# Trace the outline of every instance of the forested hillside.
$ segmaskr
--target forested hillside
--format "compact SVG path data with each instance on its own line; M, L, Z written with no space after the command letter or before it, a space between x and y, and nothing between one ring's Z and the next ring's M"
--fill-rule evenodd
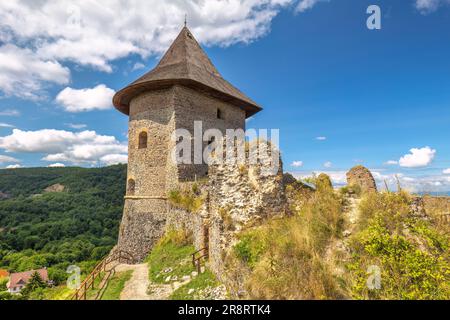
M85 272L115 245L124 201L126 174L126 166L120 165L111 167L90 169L78 168L39 168L8 170L0 170L0 267L15 272L45 267L49 268L50 277L57 282L65 281L67 265L76 264Z

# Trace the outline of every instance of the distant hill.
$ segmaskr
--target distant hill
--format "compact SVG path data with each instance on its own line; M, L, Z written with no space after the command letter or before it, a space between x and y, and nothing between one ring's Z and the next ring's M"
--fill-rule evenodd
M0 170L0 267L15 271L21 271L43 267L54 267L54 273L62 280L63 276L62 271L70 264L98 260L115 245L123 208L127 167L122 165L89 169L81 168L40 168Z

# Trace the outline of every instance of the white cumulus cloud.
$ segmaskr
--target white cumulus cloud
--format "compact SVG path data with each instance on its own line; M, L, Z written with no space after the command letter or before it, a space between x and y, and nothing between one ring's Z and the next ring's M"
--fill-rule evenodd
M320 141L324 141L327 140L327 137L321 136L317 137L316 136L316 140Z
M23 131L18 129L14 129L12 134L4 137L0 137L0 148L7 152L24 153L32 153L45 154L43 161L63 163L66 162L77 164L98 164L102 157L109 155L118 155L116 154L126 155L128 151L128 147L126 143L119 142L115 137L99 135L94 131L71 132L61 130L47 129L36 131Z
M299 12L304 12L311 9L318 3L324 1L328 1L326 0L300 0L300 1L297 6L296 11Z
M18 164L13 164L15 165L10 165L5 168L7 169L16 169L23 168L22 166Z
M83 89L79 89L66 88L57 95L56 100L66 111L74 113L81 112L96 110L104 110L108 109L112 107L112 99L115 93L115 91L109 88L102 84L92 88Z
M67 123L66 126L68 126L70 128L78 130L87 128L87 125L85 124L81 124Z
M399 166L407 168L414 168L425 167L429 165L433 161L437 151L429 147L425 147L423 148L414 148L410 150L410 154L403 156L399 161Z
M450 168L443 170L443 174L447 174L450 175Z
M132 70L133 72L138 70L145 69L146 66L142 63L135 63L133 67L132 66Z
M54 83L63 85L68 83L70 78L70 70L53 59L40 58L37 54L30 49L17 47L15 44L6 44L0 47L0 89L7 96L16 96L33 100L42 98L44 89L46 84ZM1 12L4 2L0 2L0 44L1 42L1 31L4 27L1 21L2 12Z
M128 156L123 154L111 154L103 157L100 160L102 163L109 166L109 165L124 164L128 163Z
M0 128L14 128L15 126L10 124L4 123L0 123Z
M416 8L422 13L429 13L434 11L438 9L438 7L444 4L450 4L450 0L416 0L415 5Z
M324 165L325 168L331 168L333 166L332 162L328 161L329 162L325 162Z
M12 66L24 66L19 70L9 68L6 63L0 67L0 74L5 75L0 81L0 90L8 94L28 98L40 96L45 82L66 84L70 75L69 70L61 65L68 62L110 73L114 71L114 61L133 55L138 55L144 59L152 55L160 55L165 51L181 29L186 13L188 17L188 25L201 44L227 46L239 43L249 43L266 35L270 30L272 21L282 9L289 8L294 4L296 12L302 12L312 8L319 0L167 0L163 1L157 0L91 0L87 1L55 0L9 0L0 2L0 43L6 43L0 50L8 55L7 61L13 61ZM137 63L136 68L143 67Z
M1 155L0 156L0 163L12 163L21 162L17 159L12 157Z
M65 164L61 163L56 163L48 165L49 168L64 168L65 166Z
M347 183L346 172L344 171L307 171L303 172L290 172L292 173L294 177L301 180L310 177L314 175L317 176L323 173L328 175L332 181L334 185L338 186L342 186L346 184Z
M293 167L294 167L298 168L303 166L304 165L303 161L295 161L290 165Z
M13 117L20 116L20 112L18 110L12 109L5 109L7 110L0 111L0 116L4 116Z
M113 72L113 61L132 55L138 55L145 58L151 55L159 55L165 51L181 29L186 13L188 16L188 25L200 42L204 44L226 46L238 43L249 43L265 35L269 32L272 21L280 11L298 0L188 0L184 1L174 0L127 0L96 0L82 1L62 0L57 1L49 0L32 1L28 0L0 1L0 43L5 43L0 49L0 90L9 95L16 95L26 98L36 98L46 83L67 84L71 72L60 64L69 62L106 72Z
M390 160L384 163L387 165L397 165L398 163L398 161L394 160Z

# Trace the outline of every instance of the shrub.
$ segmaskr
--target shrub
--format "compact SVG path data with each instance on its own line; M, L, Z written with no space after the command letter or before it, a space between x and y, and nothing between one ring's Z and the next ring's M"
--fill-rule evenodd
M352 280L352 297L360 299L450 299L450 289L448 278L450 274L449 261L449 244L448 237L438 232L432 223L409 215L409 205L410 197L406 192L399 193L370 194L361 202L360 209L363 220L360 228L360 232L356 234L352 242L352 248L354 255L352 262L348 266ZM366 283L368 278L367 269L373 264L381 269L381 290L369 290Z
M168 199L174 206L192 213L197 213L201 208L205 200L200 195L196 194L200 191L197 189L193 189L198 192L191 190L182 192L178 190L174 190L169 192Z
M339 235L342 228L342 208L341 201L331 188L324 188L322 191L314 194L306 200L303 206L294 216L281 219L273 220L262 226L244 232L240 237L240 241L234 248L234 253L237 258L245 263L252 271L246 285L251 299L333 299L345 297L339 285L338 279L333 276L332 268L325 259L326 249L332 240Z
M0 278L0 292L8 290L7 289L8 278Z

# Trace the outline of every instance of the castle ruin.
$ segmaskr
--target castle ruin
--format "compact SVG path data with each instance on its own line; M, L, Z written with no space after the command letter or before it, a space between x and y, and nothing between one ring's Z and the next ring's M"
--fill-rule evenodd
M195 225L194 235L198 248L211 241L209 237L220 237L210 230L210 212L205 212L203 216L181 215L169 205L168 193L185 183L190 183L209 176L211 168L205 164L180 165L172 161L171 152L178 143L171 138L173 132L178 129L187 129L194 137L194 122L201 121L203 133L209 129L218 129L225 135L227 129L245 129L245 120L262 110L260 106L247 97L223 78L202 49L187 27L184 27L156 68L117 93L113 101L115 108L129 116L129 153L127 190L123 217L120 229L118 248L132 254L136 262L143 261L157 241L162 237L170 224L178 224L180 219L185 219L185 225ZM235 181L237 185L245 189L246 194L256 196L248 188L248 183ZM282 168L280 168L278 185L272 187L282 193ZM214 177L220 180L214 187L229 185L223 182L223 175L219 174ZM263 199L253 206L261 210ZM254 174L253 183L258 183L258 178ZM209 142L202 142L204 148ZM212 171L217 172L221 170L216 168ZM242 196L240 201L246 201ZM274 201L272 197L265 197Z

